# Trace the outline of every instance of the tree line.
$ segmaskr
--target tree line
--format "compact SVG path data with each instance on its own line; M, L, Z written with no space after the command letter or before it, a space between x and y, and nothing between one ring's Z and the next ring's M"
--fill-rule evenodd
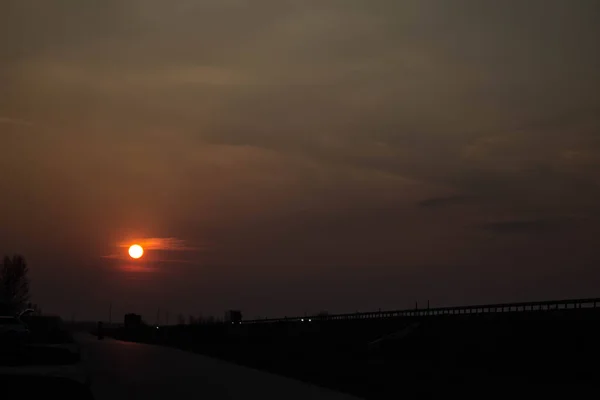
M29 270L26 262L23 256L19 255L14 255L11 257L5 255L0 266L0 314L16 314L31 306L29 302L30 298L30 283L28 275Z

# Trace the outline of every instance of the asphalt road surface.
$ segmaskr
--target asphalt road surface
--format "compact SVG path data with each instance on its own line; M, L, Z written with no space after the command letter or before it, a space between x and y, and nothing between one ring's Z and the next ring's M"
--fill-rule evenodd
M82 356L91 376L91 389L96 400L111 399L201 399L205 400L238 399L304 399L351 400L357 398L297 381L195 354L171 348L119 341L110 339L98 340L92 335L81 335L76 337L82 348Z

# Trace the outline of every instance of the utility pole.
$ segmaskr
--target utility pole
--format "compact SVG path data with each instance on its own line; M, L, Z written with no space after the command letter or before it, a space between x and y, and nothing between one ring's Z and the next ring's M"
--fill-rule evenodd
M160 325L159 324L160 312L160 306L157 310L156 319L156 326Z
M112 319L112 303L113 302L109 303L109 325L111 325Z

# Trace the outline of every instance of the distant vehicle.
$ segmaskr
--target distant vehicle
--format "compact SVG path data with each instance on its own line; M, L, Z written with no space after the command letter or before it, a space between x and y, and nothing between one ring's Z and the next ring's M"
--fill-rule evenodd
M225 319L224 319L226 323L230 323L234 324L237 323L241 323L242 319L242 315L241 311L237 310L228 310L225 314Z
M143 324L141 315L132 313L131 313L124 315L124 325L125 329L133 329L141 327Z
M26 338L30 333L28 327L19 319L15 317L11 316L0 316L0 337L3 341L8 338L13 339Z

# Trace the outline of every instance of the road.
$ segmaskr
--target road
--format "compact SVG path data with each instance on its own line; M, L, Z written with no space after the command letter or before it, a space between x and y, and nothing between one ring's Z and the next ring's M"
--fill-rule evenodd
M207 400L236 399L304 399L351 400L357 398L301 382L176 349L107 339L101 341L90 335L79 335L76 339L81 345L84 362L90 372L92 381L91 389L96 400L111 399L182 399L199 398Z

